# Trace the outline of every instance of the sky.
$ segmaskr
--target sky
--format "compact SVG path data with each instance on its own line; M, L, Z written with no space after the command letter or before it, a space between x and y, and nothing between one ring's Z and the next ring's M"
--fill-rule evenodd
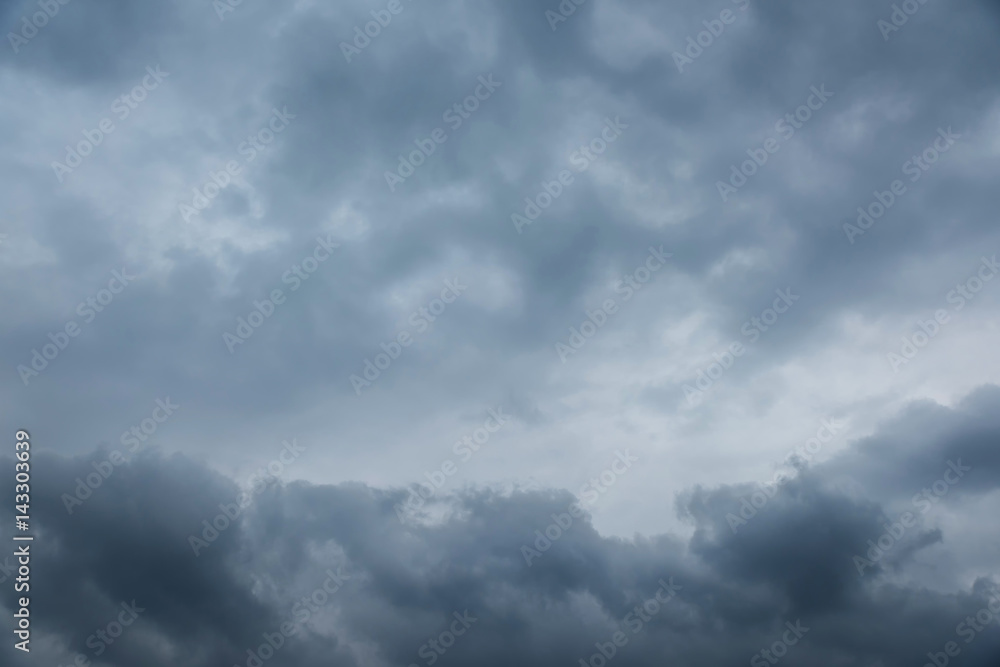
M873 667L995 665L1000 654L1000 454L1000 279L997 175L1000 157L1000 5L994 0L841 2L576 0L186 1L159 3L0 0L0 321L2 470L13 471L17 429L31 433L33 529L31 654L13 648L13 558L0 550L2 665L359 665L759 665ZM12 545L15 507L3 502L0 538ZM120 636L110 643L94 633L117 622ZM3 473L4 498L13 499L13 474Z

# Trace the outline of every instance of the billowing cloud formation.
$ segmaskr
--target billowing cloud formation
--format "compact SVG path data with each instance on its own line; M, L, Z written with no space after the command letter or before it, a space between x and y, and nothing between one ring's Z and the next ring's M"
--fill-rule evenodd
M633 0L542 5L527 0L423 5L405 0L386 26L383 8L365 2L268 4L246 0L229 11L204 1L123 7L111 2L67 3L27 42L0 58L3 127L0 294L7 305L3 324L5 432L30 423L52 447L76 454L126 431L167 395L185 408L164 434L170 449L206 455L215 466L267 456L292 424L302 441L337 436L337 448L310 461L311 481L358 479L403 484L412 468L432 465L430 450L488 408L503 404L531 426L525 447L542 453L536 473L544 483L573 487L564 458L633 442L658 462L676 441L697 450L709 424L721 424L710 450L735 463L741 419L760 417L801 428L849 408L861 425L914 398L952 399L998 376L991 334L999 297L995 280L947 298L1000 249L996 221L997 91L1000 15L994 2L924 3L893 32L878 27L896 13L890 4L861 1L784 5L754 1L659 4ZM702 461L661 466L667 479L637 481L648 495L690 479L715 484ZM951 318L913 360L887 361L941 308ZM519 454L468 472L474 482L524 478ZM53 167L89 137L99 137L104 118L115 126L70 174ZM748 348L721 379L700 379L735 340ZM0 5L3 26L17 33L36 5L9 1ZM581 348L565 353L591 316L601 322L609 299L614 311ZM433 304L449 280L468 286L442 313ZM375 358L403 334L412 342L387 366ZM653 510L634 516L622 530L661 527ZM684 389L700 381L712 386L693 412ZM768 312L778 290L794 302L776 323ZM670 256L645 284L650 248ZM870 224L857 210L883 207L892 206ZM115 295L114 273L136 276ZM747 180L723 200L719 185ZM696 57L678 69L676 53Z
M0 440L26 427L35 445L32 493L35 661L67 665L77 655L110 665L234 665L613 664L915 666L931 662L996 665L996 626L976 619L995 589L1000 298L997 161L1000 156L1000 8L995 0L846 0L842 2L575 0L261 2L212 0L125 4L108 0L0 0L0 403ZM0 600L16 605L5 560ZM3 642L0 663L25 662ZM437 488L423 501L416 480Z
M32 577L37 659L66 664L78 652L109 665L255 665L253 655L279 644L273 664L303 665L512 664L572 664L615 651L614 665L744 664L765 650L789 666L827 664L919 665L954 641L965 665L987 667L1000 657L1000 639L992 619L1000 618L995 575L951 560L996 527L997 462L992 444L1000 437L1000 389L987 386L953 409L918 404L826 464L804 468L767 493L760 484L690 490L681 504L695 531L690 538L667 535L623 539L600 536L587 517L574 520L566 509L578 500L564 491L470 489L433 500L401 521L395 509L409 494L362 485L268 484L249 504L236 502L246 490L180 455L147 453L114 470L82 504L66 506L62 496L95 469L91 461L39 454L34 471L37 533ZM878 541L897 518L892 506L905 502L950 462L963 467L952 492L935 496L934 506L975 515L979 502L992 496L995 505L973 534L952 534L935 513L913 510L914 523L888 545ZM866 472L884 466L896 470L895 482L864 494L836 485L837 474L866 480ZM930 562L965 583L947 592L908 578ZM97 633L123 615L122 603L142 609L117 640L106 645ZM869 539L886 548L872 566L858 570L857 556L866 557ZM740 497L752 498L753 515L742 507ZM26 664L5 645L11 664ZM908 434L907 447L896 447L900 434ZM4 605L10 608L13 596L4 589ZM282 626L296 631L285 639Z

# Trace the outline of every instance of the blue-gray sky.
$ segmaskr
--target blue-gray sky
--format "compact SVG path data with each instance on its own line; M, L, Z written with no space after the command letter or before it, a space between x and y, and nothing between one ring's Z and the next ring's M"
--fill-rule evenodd
M68 664L111 608L144 594L147 608L104 664L246 665L246 649L337 563L354 576L271 664L427 665L417 650L453 613L476 607L482 618L439 664L580 664L612 625L671 575L684 589L611 663L746 664L800 617L812 629L781 660L791 665L917 665L949 640L966 614L985 606L997 579L1000 282L997 173L1000 156L1000 6L996 1L788 3L766 0L655 3L637 0L299 2L45 3L0 0L0 298L3 302L0 434L28 428L37 454L36 520L49 536L40 546L36 663ZM187 537L284 451L281 473L207 552L195 556ZM854 558L883 533L882 520L914 509L919 521L882 562L859 575ZM577 497L585 506L577 526L529 566L521 550ZM78 508L64 498L115 449L129 459ZM972 469L925 513L913 499L959 460ZM733 521L743 501L783 470L790 476L746 526ZM994 625L961 653L965 666L993 664L1000 642ZM444 482L424 506L398 511L416 483ZM808 460L788 456L815 438Z

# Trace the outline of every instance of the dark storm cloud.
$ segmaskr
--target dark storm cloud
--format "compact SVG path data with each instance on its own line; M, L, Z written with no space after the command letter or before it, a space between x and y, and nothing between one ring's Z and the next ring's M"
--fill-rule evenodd
M73 383L72 376L106 378L123 407L169 388L209 407L273 411L318 387L350 397L349 375L370 352L371 336L392 337L381 303L392 286L427 270L448 271L450 251L491 257L529 286L520 312L465 306L438 333L446 348L471 343L527 360L548 352L585 304L580 301L610 266L626 272L640 250L655 242L675 251L675 268L697 278L728 252L767 245L775 235L788 235L790 245L769 260L773 268L711 290L723 331L736 328L773 290L790 284L804 295L798 313L761 343L761 356L733 373L735 378L796 352L843 307L905 309L922 306L923 293L891 282L896 265L928 252L944 211L962 210L963 247L998 245L990 217L996 196L963 173L957 182L958 157L946 156L890 214L904 226L885 221L851 246L840 226L875 188L886 188L905 160L948 125L970 139L992 98L979 92L997 55L996 13L972 2L953 10L929 4L887 44L874 25L887 9L870 4L785 7L757 2L686 71L679 74L666 52L625 70L609 67L591 39L602 30L598 11L587 3L553 33L539 5L518 2L467 9L464 28L440 8L413 5L395 19L363 54L348 64L337 46L368 13L359 5L322 13L267 10L245 3L223 22L207 7L86 9L69 4L7 68L34 68L52 84L69 80L107 100L132 84L140 64L163 62L179 120L169 134L148 141L143 153L156 163L181 166L178 204L206 175L186 156L205 149L223 161L261 121L245 101L223 99L207 82L225 75L259 91L261 108L288 105L299 116L253 180L271 210L255 227L291 231L290 240L271 253L226 252L238 269L232 296L220 297L216 266L178 253L170 278L109 318L85 359L60 360L36 388L9 392L29 416L57 384ZM581 180L521 238L507 218L566 164L564 155L600 130L584 121L583 114L622 116L632 127L601 161L630 168L642 182L679 186L666 164L682 156L696 161L683 197L704 210L683 226L644 231L631 213L593 195ZM336 197L349 197L371 224L370 236L346 250L274 324L232 358L214 340L301 255ZM45 204L38 216L64 271L77 275L102 273L122 260L108 224L95 214L85 221ZM714 187L776 121L801 103L811 85L825 84L836 94L728 205L719 201ZM491 72L504 84L395 195L385 188L383 173L442 121L441 112L470 93L477 76ZM20 319L5 335L14 367L69 314ZM692 3L673 16L636 2L624 8L649 15L679 45L714 13ZM462 181L483 194L470 208L414 207L424 191ZM199 219L215 225L224 214L247 218L246 194L231 187ZM867 141L846 146L836 122L857 122L881 143L874 156ZM411 354L393 371L418 376L440 360L434 355ZM816 168L807 199L790 184L808 154ZM535 373L515 377L484 361L506 389L540 383ZM906 101L906 122L878 115L879 104L894 96ZM476 34L487 34L504 48L460 57ZM593 90L586 104L558 84L584 80ZM193 106L212 108L210 127L219 138L207 141ZM446 376L438 389L445 398L455 383L482 393L468 378ZM504 160L524 165L521 175L511 180L496 168ZM271 57L263 62L246 43L264 38ZM281 39L267 35L260 22L283 22ZM129 372L138 353L147 359L141 379ZM425 31L450 29L455 38L435 41ZM751 202L770 216L749 215L737 202ZM852 107L871 109L855 121L842 118ZM83 59L50 51L57 47L87 54ZM86 203L74 192L69 199L87 215ZM115 48L94 49L103 34ZM255 387L282 387L279 398ZM961 52L947 47L957 39L965 45ZM941 290L954 278L942 271Z
M885 523L879 502L840 494L819 467L790 482L751 520L733 531L725 518L747 490L741 486L691 491L683 509L696 530L689 541L667 535L626 540L599 536L587 518L578 519L527 565L522 547L538 543L534 528L545 528L575 500L567 492L469 489L430 504L426 516L401 522L394 509L408 493L354 484L323 486L294 483L261 490L251 506L195 556L189 540L241 493L234 483L181 456L151 452L114 471L83 505L68 513L60 496L94 468L85 460L36 453L35 521L38 528L32 569L36 642L53 662L89 650L83 643L124 600L144 609L136 623L106 650L104 665L240 664L286 621L296 601L320 588L332 570L344 578L341 587L317 606L306 627L279 649L274 664L428 664L418 651L467 613L464 631L440 658L440 664L572 664L595 653L621 627L629 642L618 650L615 664L743 664L779 640L796 639L782 663L790 665L883 663L889 667L923 663L925 655L955 640L966 656L962 664L985 667L1000 654L1000 640L993 625L978 634L959 624L988 605L996 582L981 578L966 592L940 593L892 580L882 570L859 577L852 557ZM895 461L903 484L921 485L923 464L975 450L975 444L952 449L970 430L996 441L997 387L970 397L960 410L917 405L869 440L888 440L904 424L934 432L927 442L898 452L859 442L841 457L851 475ZM957 548L925 525L908 557L930 543ZM635 612L665 584L676 587L674 598ZM965 494L995 494L997 477L984 475ZM786 621L803 637L786 633Z
M340 48L380 5L362 2L269 4L246 0L220 18L212 2L138 3L69 1L20 51L0 48L0 190L4 195L2 262L3 434L26 426L47 452L36 457L35 649L38 659L65 665L132 600L145 611L102 658L107 665L239 665L341 566L348 577L267 664L424 664L426 645L467 612L476 618L439 664L579 664L612 638L618 623L670 578L682 587L612 658L617 665L744 665L799 621L810 629L781 661L787 665L916 666L953 639L970 667L994 665L1000 651L995 625L967 645L955 627L984 606L995 587L993 543L971 534L995 535L999 389L983 387L952 407L919 401L827 462L804 468L748 519L739 514L759 486L704 484L668 501L678 487L622 491L621 507L683 516L693 533L609 538L580 516L548 549L539 537L575 500L566 490L502 491L470 482L402 524L395 509L410 494L354 473L369 455L387 475L418 477L405 454L452 442L444 422L477 420L501 399L526 430L506 437L505 461L484 463L492 479L524 479L546 464L574 476L591 449L639 439L677 415L687 371L671 361L660 376L640 376L677 342L663 331L686 322L688 342L743 340L740 327L788 287L802 297L724 378L747 387L775 368L850 363L862 334L841 328L849 316L872 328L925 318L1000 245L996 224L997 2L927 3L887 40L878 30L892 2L585 2L553 30L545 14L559 2L411 2L349 63ZM237 522L196 553L191 542L241 490L217 468L254 459L273 433L312 432L308 473L357 483L290 483L262 491ZM70 515L63 500L93 468L95 442L117 443L166 396L183 406L155 436L186 455L148 450L115 472ZM670 264L597 339L563 367L552 347L644 259L650 245L672 253ZM406 326L405 318L457 277L469 290L358 399L348 379ZM171 76L62 184L50 166L157 63ZM25 387L17 372L123 266L140 276ZM341 247L232 355L222 339L311 252L320 237ZM510 221L614 118L628 127L521 235ZM727 202L716 187L821 85L834 93ZM821 377L833 413L870 412L910 393L869 395L867 375L846 390ZM189 222L177 208L237 156L244 173ZM886 215L851 243L843 229L898 177L908 188ZM681 72L672 55L728 7L738 18ZM449 138L392 192L384 175L440 126ZM277 110L289 109L293 120L252 163L239 148ZM903 166L948 128L962 136L912 183ZM473 93L484 75L501 84L458 128L449 128L444 113ZM917 521L860 574L857 561L908 510ZM810 391L788 385L759 391L739 407L751 414ZM720 465L750 441L777 442L787 426L779 419L769 436L708 441ZM15 32L35 2L0 2L0 27ZM995 281L961 316L986 318L1000 298ZM658 459L684 459L699 426L674 425L682 438ZM958 341L988 371L996 346ZM968 370L935 396L967 393ZM593 385L621 388L630 391L594 399ZM23 657L3 643L2 663L23 664ZM590 414L599 407L614 416L614 428ZM734 400L704 420L729 418ZM920 493L936 512L924 514L913 498ZM576 428L547 439L553 424Z
M384 302L395 287L427 272L454 273L457 255L493 263L469 289L482 295L450 313L435 333L439 348L409 352L381 382L380 390L422 401L402 379L438 375L425 397L443 403L462 396L489 403L497 392L474 378L492 376L500 393L530 394L543 386L545 364L557 360L552 350L611 271L627 272L652 242L674 252L673 270L699 281L727 254L782 243L766 253L768 268L753 268L685 303L658 301L656 313L680 320L691 307L710 307L710 325L725 333L765 306L772 291L789 285L804 295L797 309L732 376L735 380L804 351L842 309L908 311L926 306L925 286L898 285L896 268L934 251L943 212L960 210L961 234L931 288L945 290L982 248L999 246L991 217L997 195L953 155L945 156L873 231L849 245L840 226L943 127L954 127L969 145L993 98L985 93L997 55L996 12L986 4L928 5L887 43L875 27L888 8L867 3L794 6L752 2L736 23L681 74L668 51L648 54L632 67L612 66L593 38L607 28L596 5L585 3L553 33L538 3L410 5L350 64L337 45L369 18L369 6L262 8L246 1L220 21L209 4L155 7L68 4L20 54L7 60L7 71L90 92L99 104L128 89L146 64L161 63L171 74L162 100L145 103L175 116L158 135L126 134L150 169L171 169L178 189L166 197L178 205L253 132L271 107L287 107L298 116L248 178L269 210L260 221L249 217L249 192L231 186L196 220L212 227L233 216L250 231L288 231L288 239L262 253L228 245L213 259L168 246L169 276L137 289L76 346L29 388L10 383L4 393L29 419L55 401L86 428L92 442L107 437L91 406L69 404L58 389L100 377L117 412L110 420L126 424L141 403L169 391L210 410L277 414L317 390L352 399L349 377L395 329ZM629 170L640 184L658 184L698 211L684 224L648 229L621 201L596 195L585 174L521 237L508 217L567 165L567 154L597 135L604 116L621 117L631 126L598 164ZM98 276L126 260L125 245L146 245L147 230L108 220L81 191L65 191L57 202L41 196L37 213L39 241L55 253L62 274L91 278L74 284L82 296L93 290ZM369 233L351 244L233 358L220 339L307 249L337 201L347 201L368 221ZM720 202L715 187L775 123L822 83L836 94L729 203ZM395 194L387 190L383 174L442 122L442 112L471 93L478 76L491 73L503 84ZM718 11L690 2L672 12L643 3L624 3L622 11L643 16L678 48ZM25 313L2 332L12 370L74 313L53 309L43 316ZM485 309L483 285L498 270L516 277L521 306ZM426 203L426 193L459 183L476 193L467 204ZM28 190L41 193L55 187L47 163L14 176ZM471 374L441 370L440 348L472 350ZM32 144L56 156L86 117ZM183 229L179 215L168 209L152 213L157 224ZM848 139L851 122L880 144ZM690 160L693 174L680 182L672 165ZM34 285L51 281L40 266L28 271ZM7 288L13 302L44 297ZM679 402L683 377L663 388ZM22 9L10 2L6 23L14 26ZM236 271L225 288L219 259ZM905 120L884 110L903 104ZM498 365L487 349L512 361Z
M824 472L832 477L850 475L875 497L886 499L901 497L909 498L942 477L949 468L948 462L959 462L972 469L950 493L958 494L981 493L993 487L1000 472L1000 456L995 445L995 435L1000 425L1000 417L995 408L1000 395L995 385L979 388L951 410L930 402L914 405L871 437L861 440L854 449L824 466ZM923 456L913 456L913 450L921 451Z

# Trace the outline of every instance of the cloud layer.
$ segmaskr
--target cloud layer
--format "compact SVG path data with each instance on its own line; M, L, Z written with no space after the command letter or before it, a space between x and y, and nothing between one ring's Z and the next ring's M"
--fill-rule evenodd
M92 659L100 649L106 665L245 664L270 635L284 664L570 664L612 645L617 665L742 664L779 641L793 639L783 663L790 665L835 664L913 665L955 640L967 665L986 665L1000 655L996 624L976 625L976 613L1000 605L990 562L969 562L995 518L982 504L1000 494L994 444L1000 433L1000 388L976 391L956 410L920 404L824 465L801 467L777 488L754 484L690 490L681 496L682 514L695 530L690 538L667 534L623 539L599 535L586 515L574 519L567 508L580 501L565 491L485 488L438 496L401 521L396 511L408 493L357 484L266 483L244 507L239 485L182 455L148 452L114 470L81 505L67 504L64 496L95 470L90 460L43 454L36 460L34 581L44 582L35 596L37 659L66 664L78 652ZM118 641L106 646L95 632L118 618L122 602L144 610ZM898 486L890 481L862 494L867 475L885 468L897 470ZM892 526L906 505L917 520L899 535ZM931 489L926 511L910 500L923 486ZM966 514L975 526L951 525L948 513ZM958 577L953 590L941 591L940 575ZM933 484L943 477L955 488L939 495ZM943 475L954 462L961 475ZM839 484L849 474L860 486ZM296 630L282 639L283 624ZM616 631L627 639L615 648Z
M268 664L426 665L421 647L457 626L440 664L585 662L610 641L618 664L744 664L789 637L785 665L918 665L955 638L964 665L996 662L995 624L966 646L955 627L986 604L996 580L998 317L998 200L1000 9L995 1L784 3L751 0L657 3L641 0L441 2L78 2L0 0L0 295L1 433L28 428L36 448L39 660L66 664L78 651L111 664L245 665L263 636L304 613L297 599L327 595ZM682 587L622 645L613 644L617 623L672 580ZM87 640L133 602L144 610L100 657ZM214 541L202 535L222 506L234 508ZM880 540L893 543L877 560L867 553Z

